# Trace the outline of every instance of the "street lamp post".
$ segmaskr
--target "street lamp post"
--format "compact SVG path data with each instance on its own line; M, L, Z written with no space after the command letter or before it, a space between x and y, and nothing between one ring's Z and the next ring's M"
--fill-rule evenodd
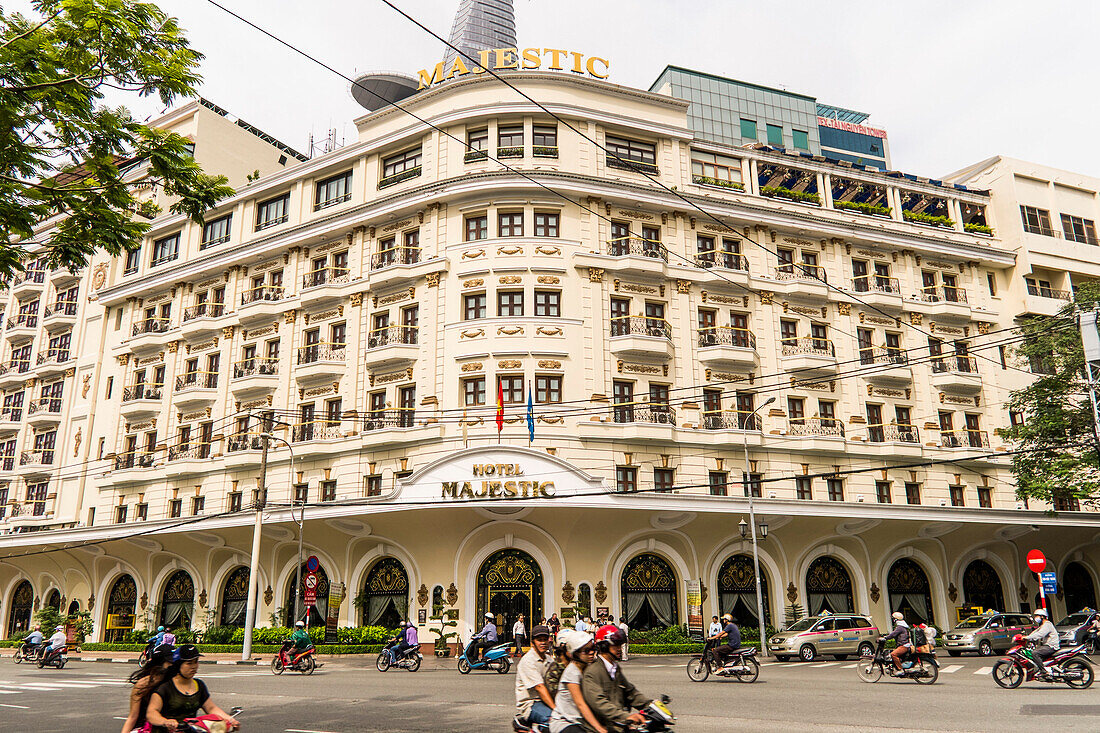
M753 554L755 587L756 591L761 655L766 657L768 652L765 627L764 614L757 540L757 533L752 490L749 485L750 469L748 447L748 434L752 416L765 407L775 402L776 397L772 396L748 414L745 418L746 423L743 427L743 442L745 463L743 478L743 485L745 493L748 498L749 512L749 525ZM741 535L744 536L744 528Z

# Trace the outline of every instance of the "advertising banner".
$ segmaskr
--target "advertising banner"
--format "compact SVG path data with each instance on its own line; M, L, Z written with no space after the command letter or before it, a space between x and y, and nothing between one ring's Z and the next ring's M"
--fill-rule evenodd
M689 635L700 635L704 632L702 608L702 598L701 581L697 580L687 580L687 623Z

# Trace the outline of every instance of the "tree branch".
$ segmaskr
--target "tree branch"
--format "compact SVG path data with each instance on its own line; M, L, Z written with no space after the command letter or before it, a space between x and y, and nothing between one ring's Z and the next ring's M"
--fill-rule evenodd
M26 31L7 40L2 44L0 44L0 49L7 48L10 44L27 37L45 26L60 16L63 11L59 11L43 20L42 22Z

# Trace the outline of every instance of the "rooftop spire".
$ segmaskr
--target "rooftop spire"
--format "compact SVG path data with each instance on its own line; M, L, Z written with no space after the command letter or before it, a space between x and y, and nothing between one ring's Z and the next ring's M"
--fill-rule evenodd
M455 16L449 40L451 44L477 60L479 51L492 49L516 47L517 43L513 0L460 0L460 4ZM444 56L444 68L449 68L458 55L453 49L448 47ZM468 64L469 60L464 57L463 61Z

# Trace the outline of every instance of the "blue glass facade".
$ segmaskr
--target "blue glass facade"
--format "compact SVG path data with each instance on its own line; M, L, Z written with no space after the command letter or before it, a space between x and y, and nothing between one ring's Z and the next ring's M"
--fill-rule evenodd
M844 130L821 126L819 132L823 154L829 157L862 164L883 170L887 170L886 149L884 139L878 137Z

